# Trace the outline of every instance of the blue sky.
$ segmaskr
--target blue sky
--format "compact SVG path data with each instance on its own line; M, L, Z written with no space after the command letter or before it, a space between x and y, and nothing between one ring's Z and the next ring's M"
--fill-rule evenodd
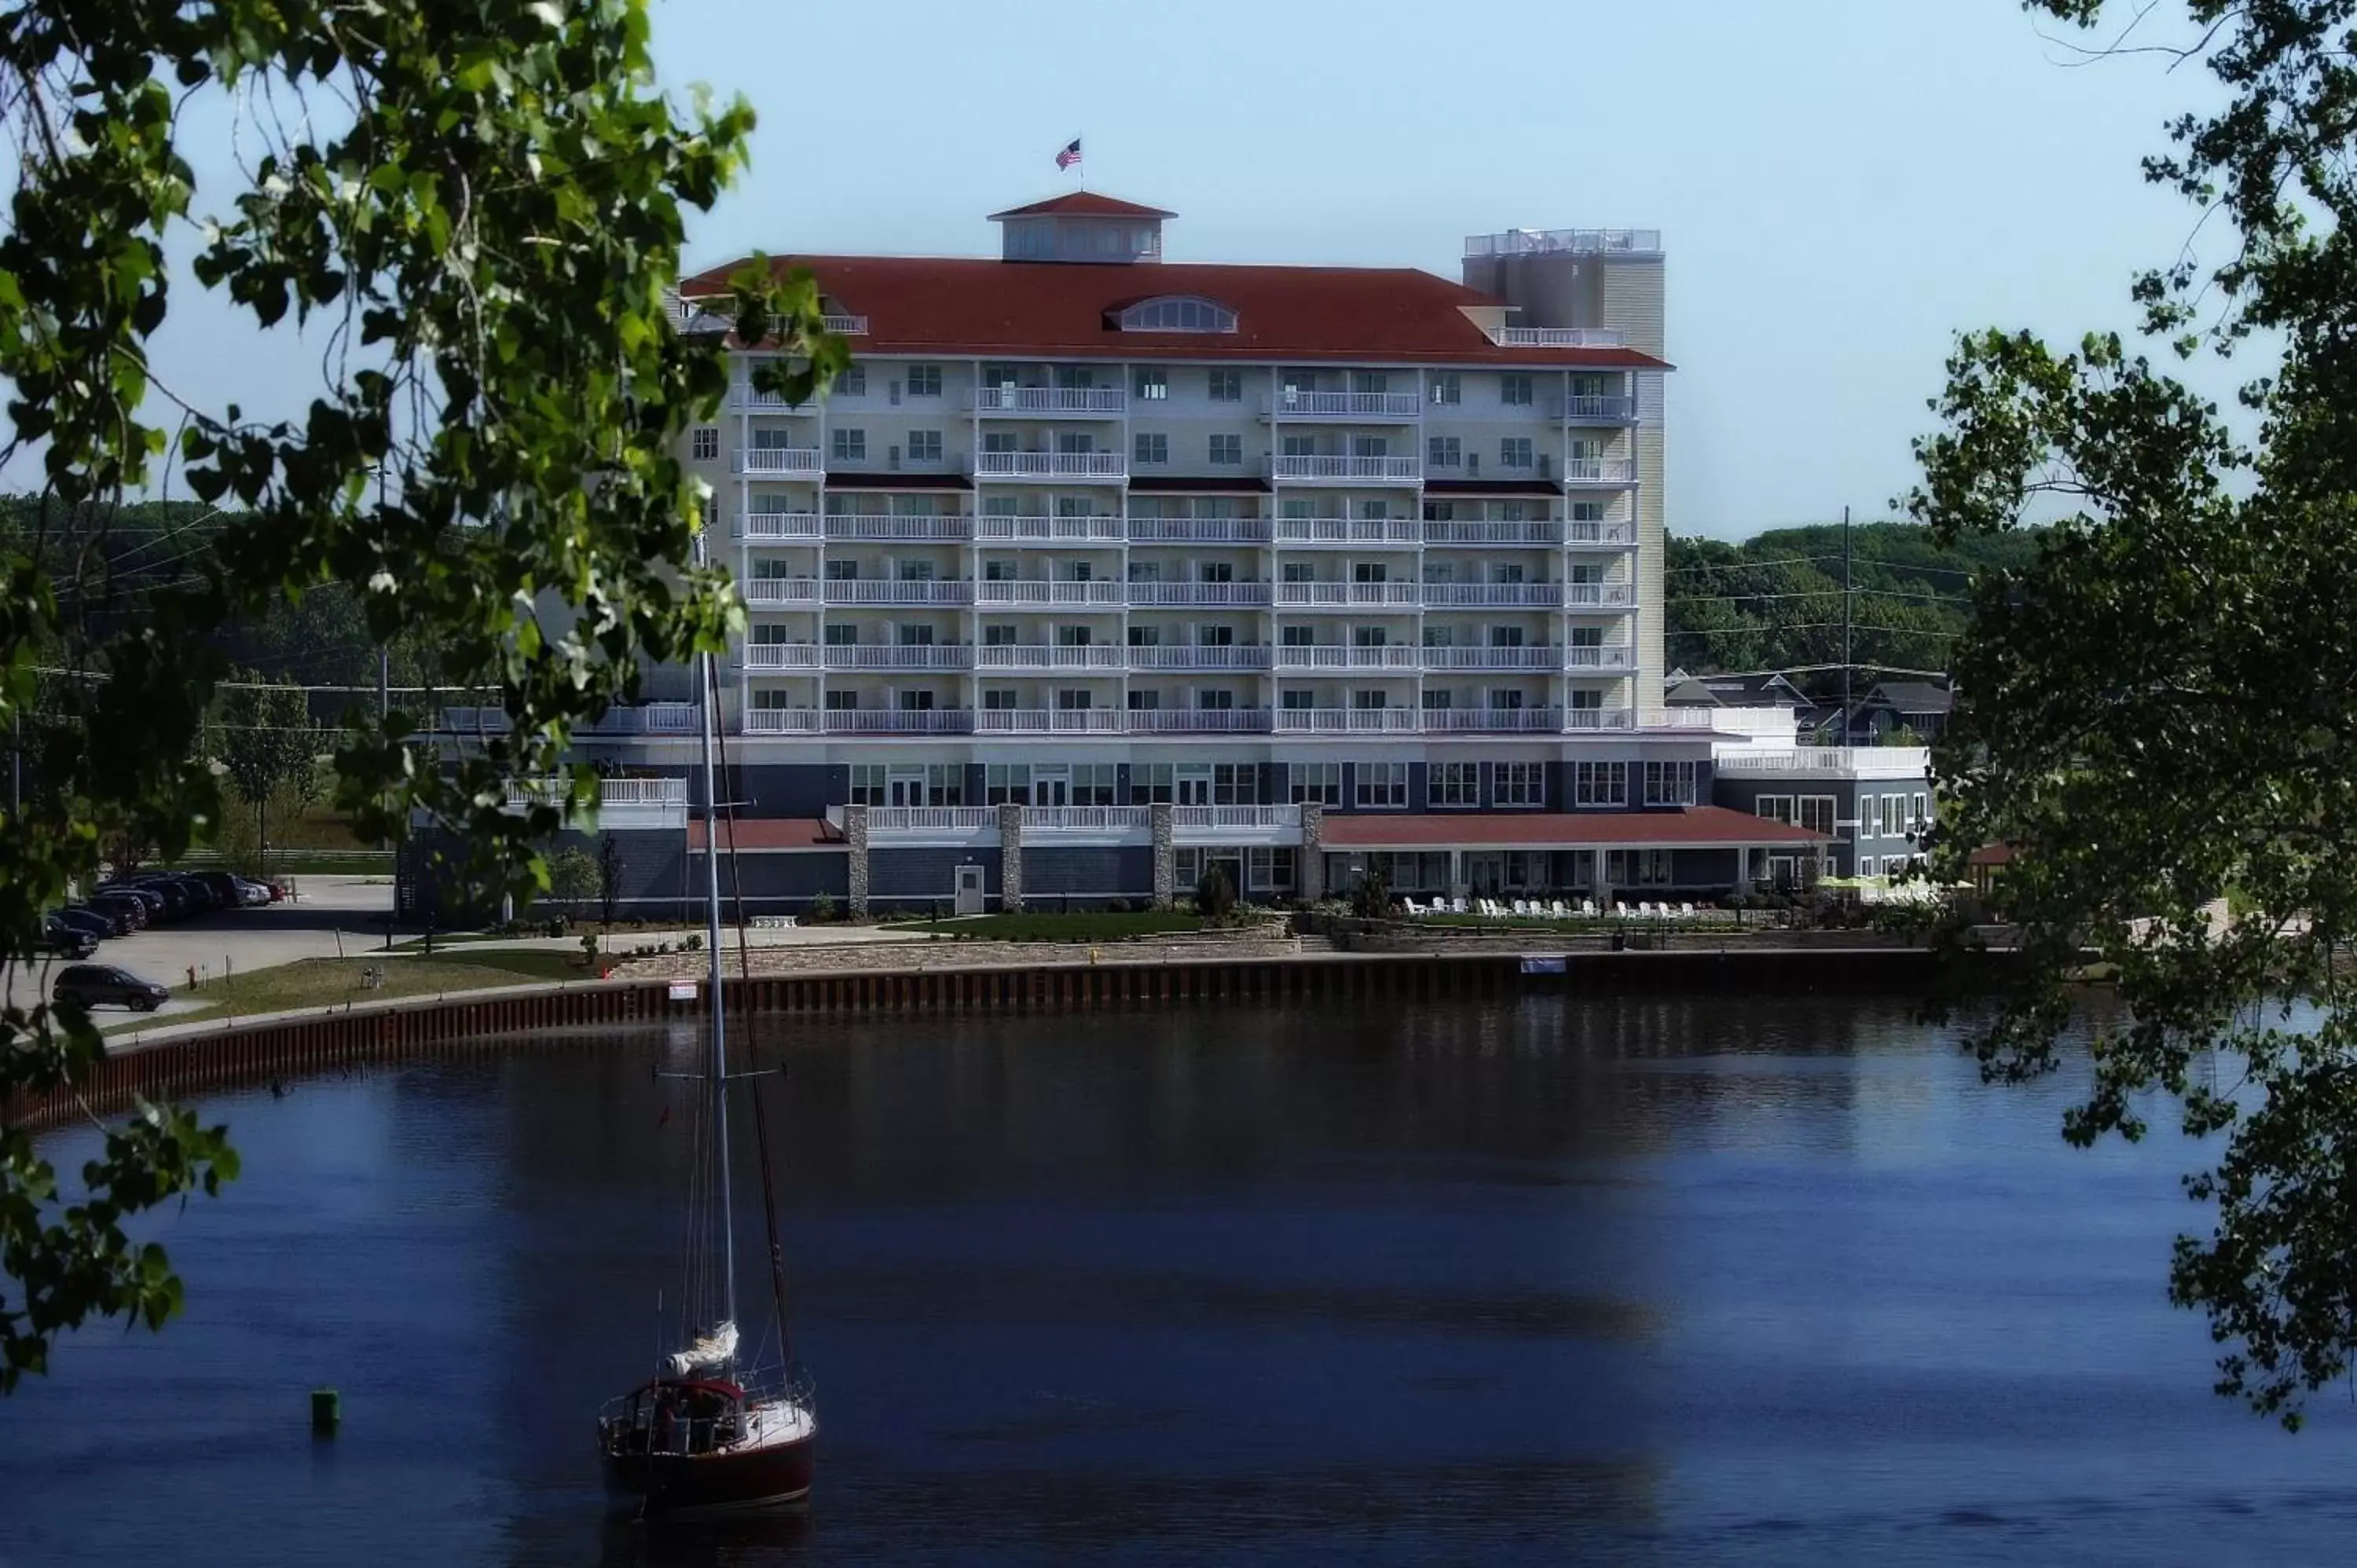
M981 253L996 242L986 212L1068 187L1051 156L1072 134L1085 135L1089 186L1177 209L1167 241L1174 259L1418 265L1453 277L1463 235L1511 227L1658 226L1669 252L1671 384L1668 512L1673 531L1731 535L1836 515L1846 503L1872 517L1912 478L1909 450L1959 326L2027 326L2064 337L2133 321L2125 291L2136 268L2170 258L2190 232L2190 209L2140 182L2137 159L2163 145L2163 119L2200 102L2207 78L2144 57L2082 66L2010 0L1496 0L1464 7L1373 0L1198 0L1189 6L959 0L822 6L767 0L656 0L655 42L664 84L744 94L761 113L749 177L690 231L692 266L752 249ZM198 384L264 373L224 320L170 328L172 354ZM230 386L258 406L279 401L260 386Z

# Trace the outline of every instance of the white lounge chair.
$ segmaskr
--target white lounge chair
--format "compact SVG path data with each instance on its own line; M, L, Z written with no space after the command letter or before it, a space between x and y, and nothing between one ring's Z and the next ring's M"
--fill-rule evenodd
M1595 918L1598 913L1597 907L1593 899L1582 899L1577 912L1582 918Z
M1514 917L1527 918L1533 913L1527 900L1517 898L1512 902L1512 912Z
M1569 918L1566 906L1561 899L1551 901L1549 908L1550 918L1558 920Z
M1464 916L1469 913L1468 901L1462 897L1454 898L1451 902L1451 912L1458 916Z
M1689 902L1681 903L1678 913L1681 919L1693 919L1696 918L1696 911L1695 906Z
M1404 896L1401 901L1404 913L1412 918L1419 916L1425 912L1419 906L1415 898Z

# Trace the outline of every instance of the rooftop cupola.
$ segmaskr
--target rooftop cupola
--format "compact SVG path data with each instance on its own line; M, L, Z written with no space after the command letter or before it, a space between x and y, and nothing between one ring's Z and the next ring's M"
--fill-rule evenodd
M1089 191L1077 191L993 213L990 220L1002 225L1004 261L1118 263L1159 262L1162 254L1161 224L1177 214Z

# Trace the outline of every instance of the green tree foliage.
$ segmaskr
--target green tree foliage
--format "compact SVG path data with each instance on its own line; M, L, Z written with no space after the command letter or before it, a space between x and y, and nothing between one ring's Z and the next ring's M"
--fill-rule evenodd
M2005 537L2029 515L2068 510L2029 562L1978 586L1975 624L1955 660L1958 703L1935 761L1949 806L1934 847L1938 870L1957 877L1975 845L2002 840L2015 850L1996 902L2022 931L2029 970L1975 1040L1988 1074L2010 1079L2051 1070L2076 1015L2067 982L2091 946L2118 970L2123 1024L2096 1026L2092 1089L2064 1122L2073 1142L2141 1135L2157 1090L2192 1134L2221 1140L2213 1165L2188 1178L2189 1195L2215 1210L2210 1235L2179 1238L2169 1274L2172 1299L2206 1313L2221 1349L2218 1389L2296 1425L2306 1393L2351 1376L2357 1319L2357 1025L2339 996L2357 934L2357 633L2347 588L2357 538L2357 153L2348 105L2357 101L2357 0L2192 0L2109 16L2094 0L2035 0L2030 8L2199 64L2220 90L2214 112L2183 117L2145 172L2198 207L2197 245L2136 285L2145 326L2181 354L2233 349L2263 330L2283 351L2244 396L2258 419L2255 443L2239 443L2210 403L2107 335L2061 352L2026 334L1980 333L1960 340L1909 510L1951 541ZM2231 889L2244 918L2214 933L2201 908Z
M1203 871L1194 889L1194 902L1199 914L1209 919L1224 919L1233 912L1237 900L1236 891L1232 881L1221 867L1213 865Z
M0 11L0 70L18 162L9 225L0 235L0 366L12 435L0 462L31 529L0 543L0 714L42 759L42 788L0 822L0 943L14 962L36 961L38 915L117 842L178 853L218 818L221 795L199 743L233 645L284 606L347 603L368 646L414 635L440 666L480 681L510 724L461 759L425 760L416 712L355 707L334 743L338 797L366 837L404 839L416 811L470 851L458 873L492 893L545 886L537 844L559 826L562 801L505 811L505 782L556 770L574 727L637 693L641 664L719 647L742 611L718 572L687 567L702 504L676 446L727 390L717 332L683 333L669 306L686 208L709 208L742 166L753 118L745 105L679 107L652 88L645 0L19 0ZM20 1128L0 1128L0 1388L45 1365L51 1336L96 1314L162 1321L179 1295L161 1251L129 1245L117 1220L234 1173L225 1133L172 1110L142 1109L69 1193ZM258 331L306 328L321 381L299 417L269 423L156 375L147 350L189 286L225 299ZM778 277L761 264L715 303L740 339L785 349L758 377L761 389L807 402L845 360L808 276ZM33 1004L0 1013L0 1090L71 1091L100 1048L86 1019ZM168 458L212 518L166 517L189 536L169 575L129 572L102 543L135 497L165 482ZM235 121L236 173L201 191L179 145L189 104L202 102Z
M1803 669L1843 662L1843 541L1838 524L1770 530L1740 543L1704 539L1672 538L1665 570L1668 663L1694 673ZM2034 538L2015 534L1962 537L1944 544L1918 524L1875 521L1851 530L1851 660L1867 670L1945 671L1952 644L1969 624L1969 586L1982 573L2023 564L2034 554ZM1838 673L1803 684L1821 693L1839 690Z
M548 865L549 897L565 907L567 913L578 918L584 906L599 895L600 874L597 863L583 849L574 846L565 848L550 858Z
M285 818L316 799L323 742L303 691L289 684L262 682L253 671L243 671L242 678L222 686L211 731L211 755L222 768L240 798L254 810L257 850L266 871L269 812L274 807Z

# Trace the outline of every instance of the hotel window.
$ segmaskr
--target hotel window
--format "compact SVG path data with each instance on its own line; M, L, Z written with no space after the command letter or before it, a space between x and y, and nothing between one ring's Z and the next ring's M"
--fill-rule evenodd
M1241 402L1243 395L1243 378L1240 371L1214 369L1208 373L1208 400L1214 402Z
M693 432L692 458L697 461L714 461L719 456L719 432L717 426L698 426Z
M856 646L859 642L858 628L856 623L829 623L823 629L823 641L828 646Z
M1281 581L1287 584L1304 584L1318 581L1314 565L1307 563L1288 562L1281 564Z
M965 769L962 763L927 765L927 803L935 806L954 806L963 804Z
M1533 441L1527 437L1507 437L1501 439L1500 446L1500 463L1502 467L1512 469L1527 469L1534 466Z
M1155 712L1160 709L1160 692L1147 689L1131 689L1127 694L1127 708L1134 712Z
M1215 712L1233 711L1234 706L1233 691L1222 688L1207 688L1196 690L1194 706L1198 711Z
M1453 710L1453 692L1450 688L1427 686L1422 693L1420 701L1422 709L1427 712L1448 712Z
M1930 822L1928 795L1917 794L1912 797L1911 824L1914 831L1920 832L1928 827Z
M1462 466L1462 446L1460 437L1435 435L1427 439L1427 467L1437 467L1454 468Z
M987 454L1012 455L1019 450L1017 435L1010 432L985 432L983 436L983 451Z
M1598 501L1577 501L1570 503L1569 517L1572 521L1600 522L1605 519L1605 503Z
M1031 779L1029 764L991 764L985 768L985 805L1009 804L1029 805L1031 797Z
M854 691L845 690L830 690L825 694L824 707L832 711L853 711L858 708L857 693Z
M1289 764L1288 798L1292 804L1317 803L1326 807L1338 808L1342 804L1342 770L1340 762L1297 763Z
M1132 647L1157 647L1160 644L1159 627L1151 625L1133 624L1127 628L1127 644Z
M1165 401L1168 395L1168 371L1159 368L1145 368L1135 371L1134 384L1135 396L1141 401Z
M1806 796L1796 799L1797 826L1830 837L1835 832L1835 798L1832 796Z
M1066 712L1087 711L1093 707L1092 693L1086 688L1064 688L1056 690L1056 710Z
M1573 803L1576 808L1615 809L1625 807L1628 802L1628 763L1616 762L1581 762L1574 764Z
M866 370L864 366L855 364L848 367L836 377L830 391L836 396L864 396L866 391Z
M1461 403L1461 378L1457 372L1444 372L1432 376L1429 381L1430 398L1433 405L1452 406Z
M985 689L982 693L982 707L986 711L1014 711L1019 707L1017 692L1013 689Z
M866 460L866 453L864 429L850 427L836 427L830 432L832 460L841 462L858 462Z
M881 806L888 803L887 768L882 764L853 764L850 769L850 803L869 806Z
M1134 460L1139 466L1157 466L1167 464L1168 457L1168 436L1163 434L1137 433L1134 439Z
M1071 773L1071 804L1085 806L1110 806L1114 804L1116 768L1113 763L1074 764Z
M1351 692L1351 706L1354 710L1370 711L1384 709L1387 705L1387 693L1380 689L1361 689Z
M1544 764L1536 762L1502 762L1492 765L1494 804L1499 807L1536 807L1544 804Z
M933 463L941 460L942 454L942 433L938 431L913 430L909 433L907 457L911 462Z
M1427 768L1427 804L1437 807L1467 808L1480 806L1479 764L1471 762L1430 763Z
M1263 846L1249 850L1248 867L1249 886L1253 891L1288 892L1294 887L1296 876L1296 850L1290 846Z
M824 564L824 575L828 581L854 581L859 578L859 562L855 558L829 558Z
M1315 647L1317 639L1312 627L1299 624L1289 624L1280 628L1280 647Z
M1250 805L1258 803L1258 765L1251 763L1220 763L1211 767L1211 803L1218 805Z
M907 394L910 397L939 397L942 390L941 367L936 364L910 364L907 369Z
M1694 761L1649 761L1644 764L1644 803L1648 806L1689 806L1695 803L1697 767Z
M1167 763L1132 764L1130 775L1130 805L1141 805L1171 802L1173 790L1173 765ZM1140 693L1133 693L1133 698Z
M1361 762L1354 768L1354 803L1359 809L1402 810L1407 806L1407 764L1404 762Z
M930 689L900 690L897 694L897 707L903 712L931 712L935 707L935 693Z
M1314 691L1303 688L1287 688L1281 691L1279 707L1285 712L1304 712L1313 710L1316 706Z
M1501 378L1501 403L1508 406L1530 406L1533 403L1533 379L1529 374L1507 373Z
M1884 814L1883 835L1890 837L1902 837L1906 832L1906 797L1901 795L1883 796Z
M1239 466L1243 462L1242 435L1213 434L1208 439L1208 459L1213 466Z
M1789 796L1763 795L1755 799L1754 814L1759 818L1790 825L1794 820L1793 798Z

